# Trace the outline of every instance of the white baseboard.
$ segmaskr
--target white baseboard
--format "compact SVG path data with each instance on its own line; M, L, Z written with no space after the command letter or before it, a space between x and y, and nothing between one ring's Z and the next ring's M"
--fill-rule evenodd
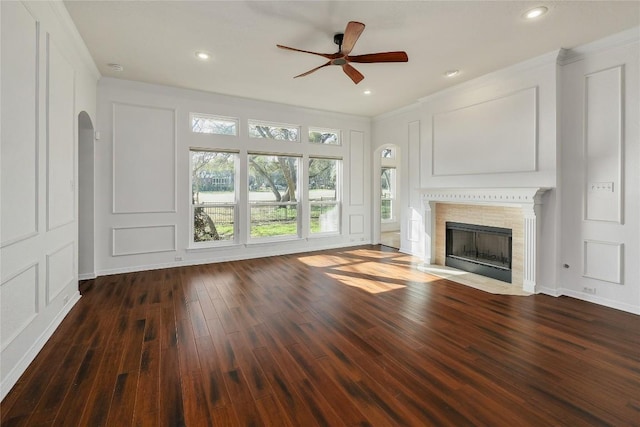
M563 295L582 300L594 303L600 305L616 309L634 314L640 314L640 307L629 304L619 302L604 298L594 295L576 291L571 289L563 288L559 288L559 296Z
M77 291L71 297L67 303L40 336L36 340L25 354L7 375L0 385L0 401L4 398L18 381L20 377L26 370L33 361L56 330L66 316L81 297L80 293Z
M217 253L215 258L203 259L190 259L181 261L157 264L142 265L111 269L99 270L96 277L117 274L177 267L236 261L261 258L267 257L320 251L324 250L346 248L355 246L370 245L372 241L368 241L364 241L344 243L343 242L314 246L311 250L310 248L298 249L300 248L289 249L275 248L276 250L268 251L266 247L264 252L245 255L221 255ZM273 244L270 248L273 249Z
M94 271L93 273L89 273L79 274L78 276L78 280L87 280L94 279L97 277Z

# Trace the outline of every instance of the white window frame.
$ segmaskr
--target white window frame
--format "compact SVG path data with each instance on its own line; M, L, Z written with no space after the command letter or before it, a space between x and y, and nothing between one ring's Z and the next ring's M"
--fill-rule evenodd
M248 244L255 244L282 241L300 240L302 235L302 218L304 213L302 207L302 195L303 193L301 185L303 173L303 156L300 154L264 152L257 152L249 151L247 154L247 169L246 173L247 177L247 183L246 187L247 195L247 225L246 223L247 231L246 235ZM292 157L297 159L297 164L296 185L298 196L296 202L258 201L250 201L250 191L249 186L251 170L249 156L275 156ZM252 216L252 207L285 206L296 206L296 234L264 237L253 237L251 232Z
M397 168L394 166L386 166L382 165L380 169L380 173L382 176L382 169L390 169L394 170L392 182L390 184L390 198L384 198L382 194L382 178L380 189L381 192L380 197L380 217L382 223L394 223L398 220L396 216L397 189ZM387 219L382 218L382 202L386 200L390 201L390 209L391 217Z
M308 220L309 228L308 233L309 237L321 237L333 235L342 235L342 181L343 159L340 157L336 157L317 155L310 155L308 160L314 159L331 160L337 161L336 168L336 201L316 201L308 200ZM311 220L312 206L336 206L338 213L338 231L316 232L311 231ZM308 193L310 191L309 182L306 183L307 191ZM308 162L306 166L309 170ZM309 178L308 173L307 175L307 181Z
M209 248L234 246L239 244L239 196L238 179L239 175L240 159L239 152L221 149L215 149L195 147L189 147L189 187L188 191L189 199L189 244L188 249ZM192 151L204 151L218 153L227 153L235 155L234 164L234 203L215 203L214 206L225 207L233 207L234 232L233 239L229 240L216 240L197 242L194 239L194 216L196 208L211 206L211 204L203 203L195 204L193 200L193 172Z

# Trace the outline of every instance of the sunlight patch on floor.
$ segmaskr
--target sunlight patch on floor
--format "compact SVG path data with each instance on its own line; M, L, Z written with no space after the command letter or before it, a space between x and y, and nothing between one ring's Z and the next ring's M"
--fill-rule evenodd
M330 277L347 286L358 288L367 292L374 294L405 288L407 286L402 285L378 281L332 273L325 273Z

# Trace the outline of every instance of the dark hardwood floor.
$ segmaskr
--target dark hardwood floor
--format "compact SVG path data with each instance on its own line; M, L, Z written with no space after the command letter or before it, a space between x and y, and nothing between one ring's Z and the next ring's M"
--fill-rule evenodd
M524 297L493 295L427 275L411 267L419 260L376 245L355 248L101 277L83 284L83 296L1 405L1 426L25 425L94 426L209 426L314 426L369 425L378 426L523 426L640 425L640 317L570 298L539 295Z

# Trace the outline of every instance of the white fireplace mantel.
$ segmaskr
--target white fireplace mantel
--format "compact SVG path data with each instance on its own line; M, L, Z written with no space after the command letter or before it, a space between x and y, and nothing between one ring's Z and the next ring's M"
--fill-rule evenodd
M435 261L435 220L434 215L436 203L473 204L522 208L524 227L524 255L523 290L532 293L536 293L536 279L539 267L537 263L539 247L539 229L537 225L537 219L540 215L540 207L542 203L542 196L550 188L532 187L518 187L514 188L424 188L420 190L424 208L425 230L426 235L425 248L425 261L428 265Z

